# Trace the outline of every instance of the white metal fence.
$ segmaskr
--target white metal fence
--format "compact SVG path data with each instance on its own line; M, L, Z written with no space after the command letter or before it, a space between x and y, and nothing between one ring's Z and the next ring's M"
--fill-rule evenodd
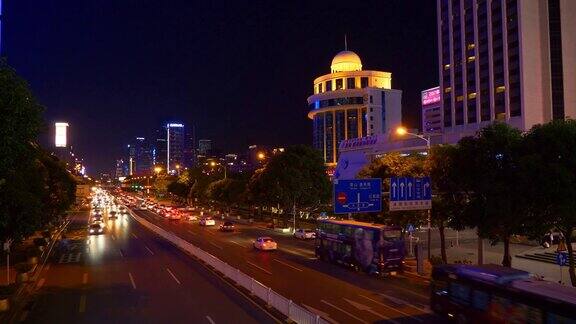
M167 231L138 216L130 210L132 217L142 225L170 242L185 252L196 257L220 272L233 281L264 301L268 305L274 308L294 322L305 324L322 324L329 323L318 315L298 305L261 283L212 255L206 252L177 236L173 233Z

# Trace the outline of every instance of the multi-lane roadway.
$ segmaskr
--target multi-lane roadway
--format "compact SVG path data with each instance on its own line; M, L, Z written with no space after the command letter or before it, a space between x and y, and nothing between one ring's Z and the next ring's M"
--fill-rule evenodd
M106 233L101 235L87 235L88 212L74 214L67 234L68 248L57 250L39 275L34 295L25 310L17 315L16 321L35 323L206 323L271 323L276 321L265 308L260 307L202 265L144 228L129 216L123 216L116 220L110 220L105 217Z
M237 224L234 232L229 233L219 232L218 226L204 227L195 222L168 220L153 212L146 210L134 210L138 215L207 251L285 296L322 316L332 322L347 323L355 322L366 323L376 322L417 323L442 322L428 310L429 292L424 285L414 284L401 277L381 279L360 273L356 273L340 267L317 260L314 255L313 242L298 240L289 235L279 233L264 227ZM254 239L260 236L271 236L278 242L279 250L272 252L263 252L255 250L252 245Z

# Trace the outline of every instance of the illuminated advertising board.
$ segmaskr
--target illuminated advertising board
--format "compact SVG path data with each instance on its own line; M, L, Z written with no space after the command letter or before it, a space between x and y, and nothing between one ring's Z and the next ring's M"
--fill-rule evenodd
M421 96L422 102L422 106L425 106L433 104L440 102L441 98L440 95L440 91L439 87L434 87L436 88L433 88L422 91Z
M67 131L68 123L62 122L59 122L55 123L55 146L58 147L67 147Z

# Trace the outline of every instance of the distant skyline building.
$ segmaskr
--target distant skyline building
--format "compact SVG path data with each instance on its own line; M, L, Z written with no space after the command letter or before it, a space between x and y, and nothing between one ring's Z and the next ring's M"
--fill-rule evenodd
M145 137L135 137L134 141L128 145L128 161L130 162L131 170L131 175L147 175L152 173L153 165L152 148L149 142Z
M184 159L185 153L186 143L185 129L184 124L178 123L167 123L166 126L166 169L167 173L174 172L177 168L184 167L185 163Z
M198 143L198 154L206 156L210 154L212 150L212 141L208 139L200 139Z
M313 95L309 96L307 100L309 107L308 117L313 121L313 147L320 151L326 164L330 166L336 164L339 154L338 146L344 140L374 135L388 132L395 127L401 124L401 105L402 91L392 89L392 74L388 72L366 70L362 70L362 63L360 57L352 51L344 50L333 58L331 66L331 73L319 77L314 80Z
M54 143L55 147L60 148L67 147L68 145L68 130L69 124L65 122L56 122L55 125L55 141Z
M461 137L473 134L483 127L496 121L505 122L523 131L529 130L534 125L548 122L555 119L576 118L576 79L574 75L576 68L576 1L570 0L437 0L438 63L445 142L452 143L458 141Z
M442 113L441 108L440 87L433 87L435 88L428 89L421 92L422 114L422 132L425 134L437 133L441 133L443 128Z

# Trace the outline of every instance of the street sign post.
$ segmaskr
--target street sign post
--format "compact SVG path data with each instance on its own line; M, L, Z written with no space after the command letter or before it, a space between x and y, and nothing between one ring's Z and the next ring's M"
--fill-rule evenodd
M556 263L561 267L566 265L568 261L568 257L567 253L559 252L556 256Z
M431 199L432 195L430 177L390 177L390 211L407 210L422 210L431 209Z
M339 214L370 212L380 212L382 208L382 180L377 178L373 179L338 180L334 180L334 213Z
M562 267L568 264L568 256L566 252L558 252L556 255L556 262L559 266L560 272L560 283L562 283L563 279L563 271Z

